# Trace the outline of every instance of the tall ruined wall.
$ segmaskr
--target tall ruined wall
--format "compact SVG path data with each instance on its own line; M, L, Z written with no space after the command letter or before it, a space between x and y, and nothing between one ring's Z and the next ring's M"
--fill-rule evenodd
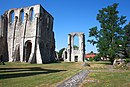
M33 6L23 8L11 9L10 9L4 13L6 14L8 21L6 25L4 22L4 25L8 26L6 30L7 37L5 38L8 40L6 40L8 44L7 43L9 58L9 62L16 61L26 62L33 63L37 63L41 64L43 63L47 63L54 60L55 59L54 54L55 56L55 44L53 28L53 17L40 5L35 5Z
M42 55L46 55L46 57L42 59L45 61L54 61L55 57L55 42L53 28L53 20L54 20L52 16L43 8L41 6L40 12L41 10L42 15L41 13L40 20L39 29L40 27L39 35L42 37L38 38L41 40L39 40L41 53Z
M40 13L39 11L40 7L39 5L34 5L36 6L32 6L23 8L15 9L11 9L7 11L7 16L9 21L8 24L8 28L7 33L8 31L7 35L8 34L7 40L8 44L9 60L10 62L15 61L25 61L24 56L25 58L24 49L24 45L26 42L27 41L31 41L32 45L32 47L35 47L35 43L36 31L37 27L36 29L36 21L35 14ZM16 50L20 51L19 52L19 54L17 56L15 55L17 51ZM34 52L34 49L31 50ZM17 58L17 59L15 58L16 56ZM34 55L35 57L35 54ZM18 58L19 57L21 58Z
M6 61L10 60L9 59L8 55L8 51L7 48L8 50L7 45L7 26L6 26L8 22L6 14L2 15L0 17L0 57L3 56L3 60Z

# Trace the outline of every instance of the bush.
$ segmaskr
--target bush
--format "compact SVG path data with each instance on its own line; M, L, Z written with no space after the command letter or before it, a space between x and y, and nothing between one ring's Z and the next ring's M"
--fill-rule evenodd
M100 57L96 56L94 57L94 61L100 61L102 59Z
M125 61L126 64L130 62L130 58L126 58Z
M94 61L95 59L90 57L89 60L90 61Z
M97 56L93 57L95 58L89 57L91 58L85 58L86 61L100 61L102 59Z

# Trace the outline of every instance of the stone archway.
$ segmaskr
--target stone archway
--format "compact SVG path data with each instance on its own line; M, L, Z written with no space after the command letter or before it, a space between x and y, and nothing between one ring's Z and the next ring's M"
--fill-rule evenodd
M31 53L32 45L31 41L26 41L24 47L24 61L27 62L28 62L29 58Z
M63 58L66 59L63 61L70 62L83 62L84 61L85 47L85 37L84 33L80 32L73 32L69 34L68 35L68 47L66 48L67 52L67 58ZM75 37L77 37L77 41L78 45L76 47L75 42L75 40L74 42Z

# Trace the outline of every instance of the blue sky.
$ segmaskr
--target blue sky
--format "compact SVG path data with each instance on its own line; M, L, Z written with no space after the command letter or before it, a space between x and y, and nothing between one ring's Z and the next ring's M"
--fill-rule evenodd
M55 33L56 46L56 50L60 50L62 48L67 46L68 34L68 33L73 32L84 32L85 34L86 48L86 52L88 52L92 51L97 52L96 47L88 43L87 40L91 38L87 37L89 36L89 29L95 26L98 26L99 28L99 24L97 20L96 21L96 16L98 12L100 9L109 5L111 5L114 3L119 3L118 9L120 13L118 14L121 15L127 16L127 24L130 20L130 1L128 0L0 0L0 15L1 15L7 10L11 8L19 8L33 5L37 4L41 4L54 18L54 27L53 29Z

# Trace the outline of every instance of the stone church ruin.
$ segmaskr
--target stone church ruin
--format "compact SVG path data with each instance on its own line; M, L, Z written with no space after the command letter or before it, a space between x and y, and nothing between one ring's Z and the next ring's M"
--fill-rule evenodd
M32 6L23 8L18 8L10 9L4 13L1 17L0 22L0 57L2 54L4 61L14 62L12 61L18 61L22 62L35 63L39 64L48 63L55 60L55 42L53 28L53 17L40 5L36 5Z
M85 37L84 33L80 32L75 32L68 34L68 47L63 51L63 55L62 55L64 59L64 62L83 62L84 61L85 49ZM78 49L75 49L74 46L74 37L77 36L78 36L79 40L79 45Z

